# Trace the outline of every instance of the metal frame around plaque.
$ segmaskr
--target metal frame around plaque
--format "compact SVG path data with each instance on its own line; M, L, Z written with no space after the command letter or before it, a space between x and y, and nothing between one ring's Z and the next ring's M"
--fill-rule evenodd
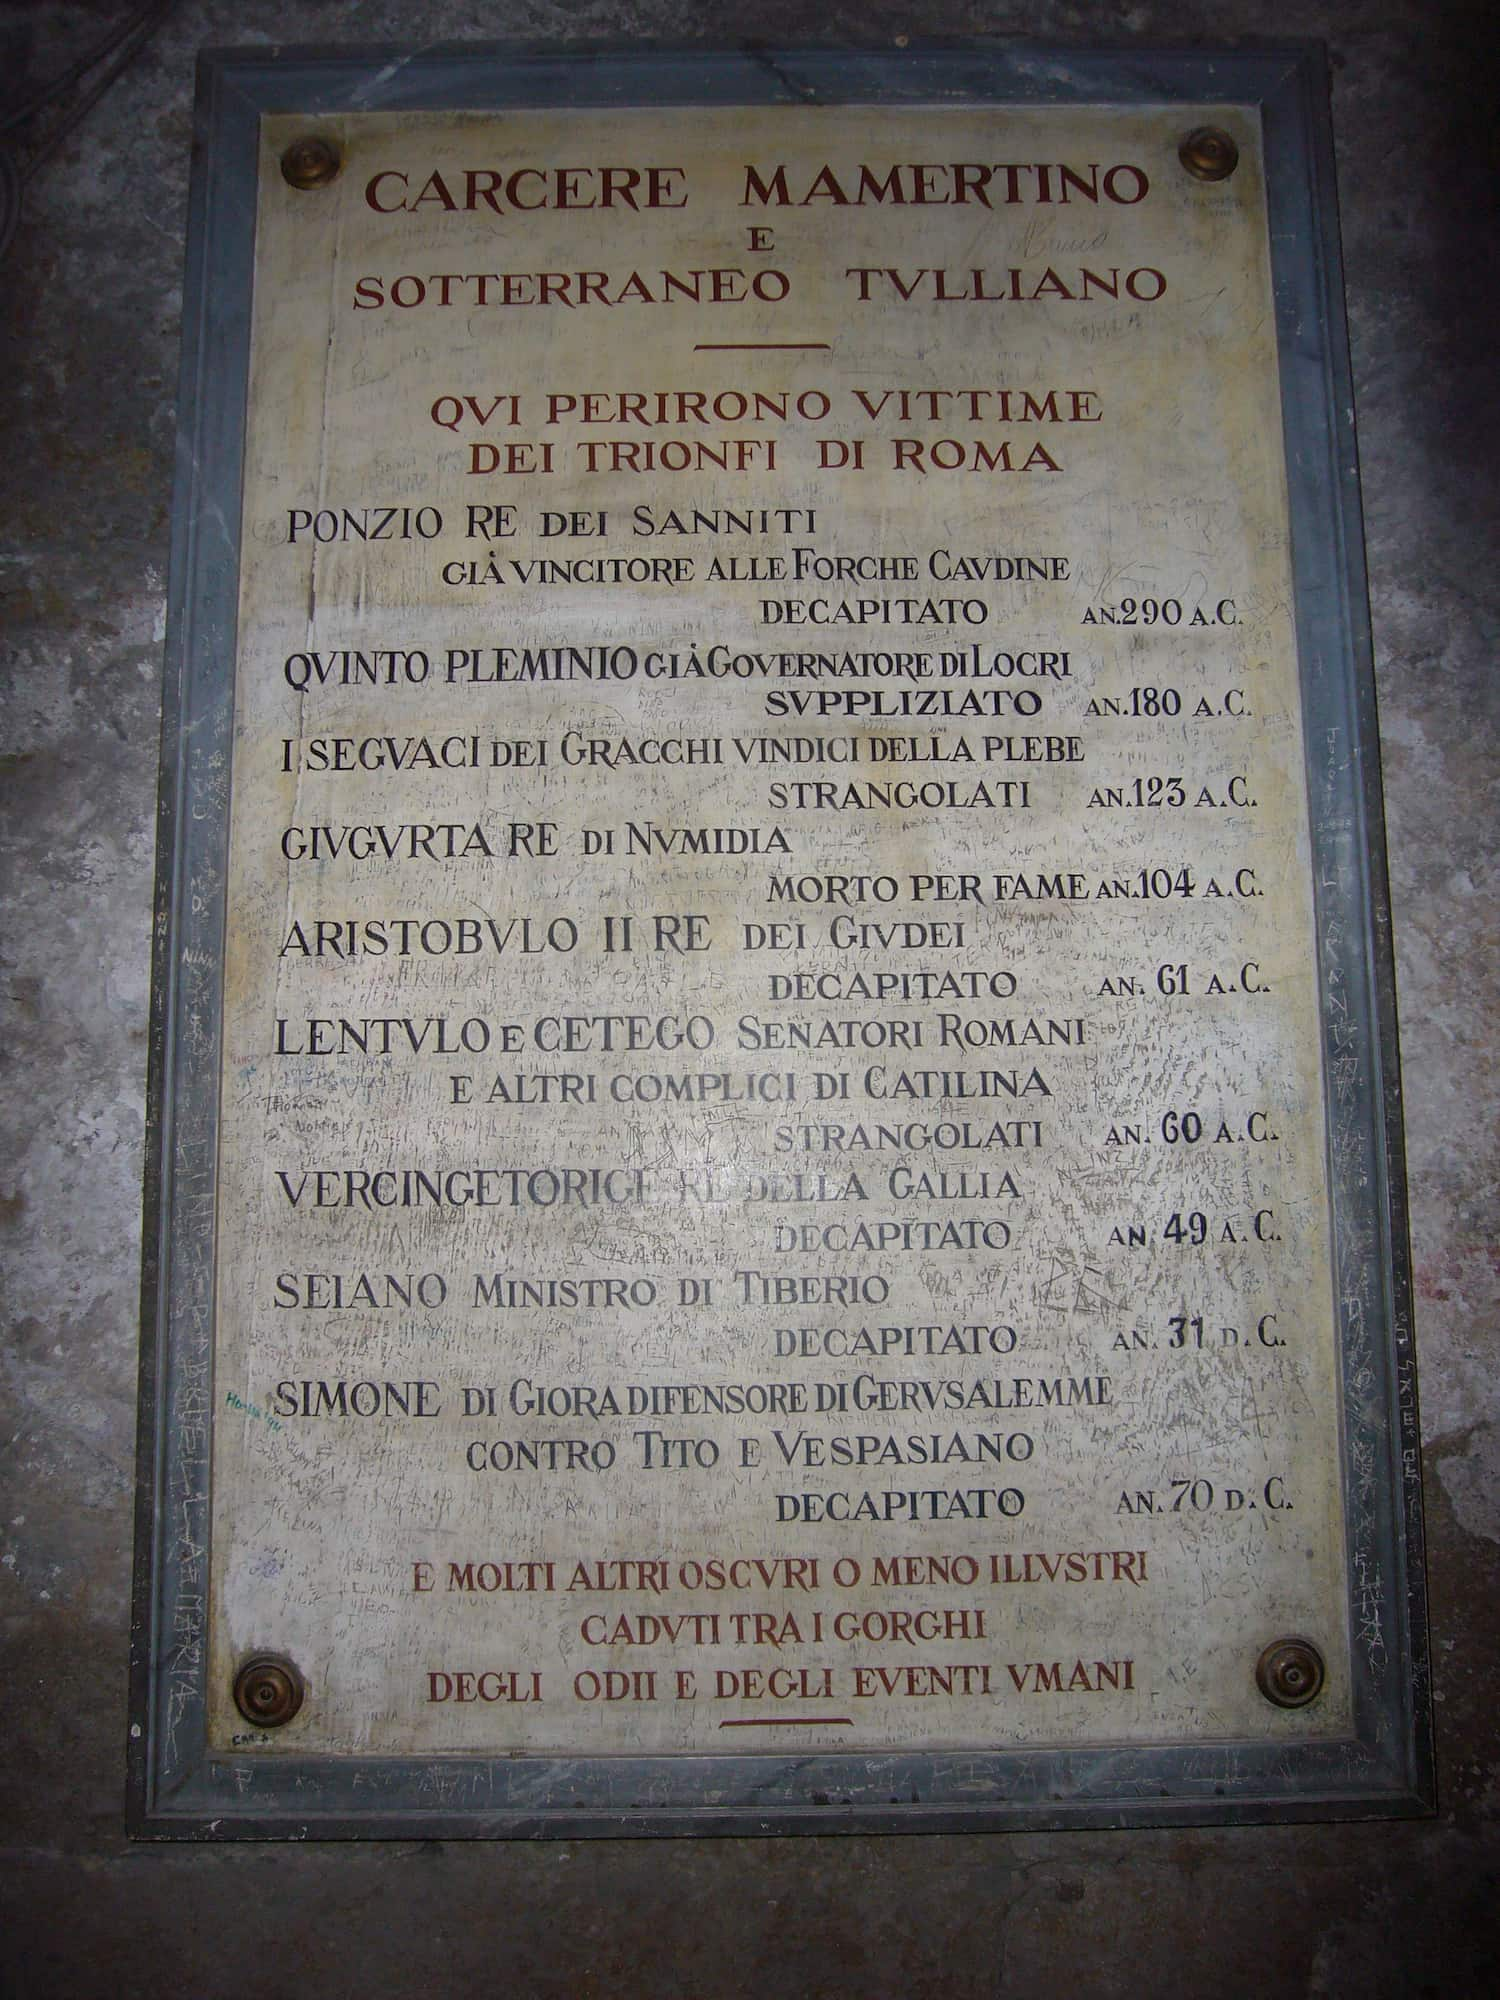
M147 1838L567 1837L789 1832L965 1831L1397 1816L1432 1809L1417 1416L1389 911L1372 674L1324 59L1314 46L1178 51L1045 49L1017 43L906 51L562 52L523 47L218 52L201 60L188 256L163 727L148 1141L129 1780L130 1830ZM249 349L258 128L263 113L774 104L902 105L1230 103L1258 108L1264 133L1323 1003L1328 1165L1342 1356L1344 1487L1355 1727L1343 1740L834 1755L256 1757L210 1752L205 1732L218 1062L242 458Z

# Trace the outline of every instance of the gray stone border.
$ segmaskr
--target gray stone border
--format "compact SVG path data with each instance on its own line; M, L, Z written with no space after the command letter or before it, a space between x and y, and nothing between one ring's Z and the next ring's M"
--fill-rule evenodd
M130 1832L143 1838L443 1838L924 1831L1195 1824L1424 1814L1433 1804L1417 1411L1394 986L1374 695L1324 55L1312 44L1212 50L1075 50L1008 42L902 51L560 51L516 46L210 51L200 61L187 267L160 788L144 1240L128 1811ZM217 1093L240 508L259 119L266 112L787 103L1233 103L1258 107L1263 120L1301 668L1327 1083L1328 1172L1342 1350L1342 1418L1355 1729L1340 1741L870 1755L242 1757L207 1752L205 1730Z

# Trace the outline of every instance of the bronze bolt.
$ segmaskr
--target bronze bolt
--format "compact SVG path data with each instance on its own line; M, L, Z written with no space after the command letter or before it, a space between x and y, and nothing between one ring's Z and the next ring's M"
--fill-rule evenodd
M317 190L331 184L340 173L343 161L342 149L333 141L320 135L305 135L291 143L282 154L280 163L283 177L291 187L304 191Z
M235 1704L246 1720L262 1728L276 1728L292 1720L302 1707L305 1690L301 1674L290 1660L273 1654L256 1654L245 1660L235 1678L233 1690Z
M1263 1696L1277 1707L1293 1709L1306 1706L1316 1699L1324 1684L1325 1670L1322 1656L1310 1642L1299 1638L1287 1638L1272 1643L1263 1650L1256 1664L1256 1682Z
M1233 138L1223 129L1205 126L1192 130L1179 145L1179 157L1186 170L1197 179L1207 182L1226 180L1236 169L1239 157L1238 148Z

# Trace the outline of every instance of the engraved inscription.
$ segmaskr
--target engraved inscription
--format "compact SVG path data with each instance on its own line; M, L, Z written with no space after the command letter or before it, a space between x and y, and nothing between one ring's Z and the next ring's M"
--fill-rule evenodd
M213 1357L210 1738L247 1754L544 1751L587 1753L1302 1740L1349 1726L1335 1342L1308 818L1259 128L1235 109L795 108L347 116L338 181L294 190L278 164L307 119L263 120L232 774ZM295 1662L306 1697L285 1726L249 1739L230 1692L237 1662L262 1651ZM1272 1706L1254 1678L1264 1647L1289 1632L1317 1646L1327 1684L1305 1710ZM1184 172L1177 145L1200 122L1229 131L1241 165L1218 185Z

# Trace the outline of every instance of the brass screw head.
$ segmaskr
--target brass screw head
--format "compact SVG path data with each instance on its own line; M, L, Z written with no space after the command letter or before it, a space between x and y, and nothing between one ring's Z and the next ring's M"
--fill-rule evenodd
M1223 181L1232 175L1238 165L1239 151L1235 140L1223 129L1205 126L1192 130L1179 145L1179 157L1186 170L1197 179L1207 182Z
M305 1686L301 1675L290 1659L272 1654L257 1654L246 1659L237 1672L233 1688L234 1703L247 1721L261 1728L277 1728L292 1720L303 1705Z
M1310 1642L1299 1638L1284 1638L1266 1647L1257 1661L1255 1673L1259 1690L1267 1700L1278 1707L1292 1709L1305 1707L1317 1698L1324 1685L1325 1669L1321 1654Z
M293 141L283 152L280 164L283 177L292 188L304 191L313 191L330 185L339 175L343 162L342 150L335 142L321 135L310 134Z

